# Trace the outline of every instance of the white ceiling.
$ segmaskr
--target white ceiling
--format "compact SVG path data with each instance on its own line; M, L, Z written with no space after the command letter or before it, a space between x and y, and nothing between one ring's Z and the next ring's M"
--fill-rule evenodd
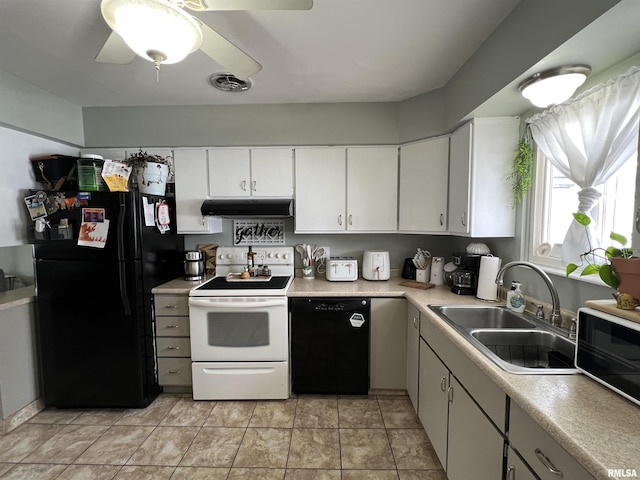
M233 42L262 64L263 69L253 77L253 89L239 94L218 92L207 82L211 74L223 71L222 67L198 50L178 64L161 66L158 83L152 63L137 57L130 65L99 64L93 60L111 31L100 14L100 0L0 0L0 69L78 105L86 106L196 105L282 103L382 102L403 100L444 86L481 44L516 6L520 0L315 0L312 10L291 11L203 12L196 16ZM520 114L530 107L517 92L518 83L532 73L565 64L588 63L595 73L610 67L640 51L640 0L623 0L599 19L521 75L473 113L480 115Z
M312 10L292 11L207 12L197 14L199 18L245 51L263 65L263 70L253 77L254 86L249 92L233 94L216 91L207 83L211 74L225 70L199 50L180 63L161 67L159 83L151 63L138 57L129 65L97 64L94 58L111 31L100 15L100 0L0 0L0 69L80 106L175 105L400 101L444 86L447 82L517 4L519 0L315 0Z

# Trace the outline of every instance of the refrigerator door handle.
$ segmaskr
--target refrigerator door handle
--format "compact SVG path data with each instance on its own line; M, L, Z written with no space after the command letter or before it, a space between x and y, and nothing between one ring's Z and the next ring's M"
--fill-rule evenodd
M126 214L126 207L125 198L123 194L119 194L119 201L120 201L118 217L117 236L118 261L125 261L124 254L124 226Z
M126 265L124 259L124 225L126 213L126 204L124 195L120 194L120 206L118 218L117 238L118 256L118 262L120 290L121 299L125 315L131 315L131 307L129 298L127 292L127 278L125 269Z
M127 278L125 270L126 266L125 262L118 262L119 273L120 281L120 293L125 315L131 315L131 307L129 299L127 292Z

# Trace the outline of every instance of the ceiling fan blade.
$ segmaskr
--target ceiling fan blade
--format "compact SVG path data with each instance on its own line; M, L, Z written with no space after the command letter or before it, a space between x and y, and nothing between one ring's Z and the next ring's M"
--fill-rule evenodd
M262 69L261 65L248 55L224 37L206 25L200 22L203 36L203 41L200 49L235 76L244 80L258 72Z
M121 64L130 64L134 59L136 55L127 45L120 35L112 31L102 48L95 58L96 61L100 63Z
M191 10L200 11L220 11L243 10L307 10L312 8L313 4L313 0L180 0L179 2Z

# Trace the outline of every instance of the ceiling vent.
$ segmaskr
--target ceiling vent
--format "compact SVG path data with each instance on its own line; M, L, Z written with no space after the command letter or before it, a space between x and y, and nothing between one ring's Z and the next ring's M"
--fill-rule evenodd
M248 80L242 80L228 73L223 73L221 74L213 74L210 78L210 82L214 88L226 92L243 92L248 91L251 87L251 82Z

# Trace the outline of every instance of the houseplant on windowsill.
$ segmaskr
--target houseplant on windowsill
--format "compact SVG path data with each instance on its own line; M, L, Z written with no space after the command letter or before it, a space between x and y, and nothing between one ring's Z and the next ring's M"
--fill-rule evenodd
M611 231L610 239L620 246L599 247L593 248L579 256L586 265L579 274L583 276L597 274L603 282L618 291L616 297L619 307L628 309L635 308L640 298L640 257L634 257L632 249L627 247L627 237ZM590 216L580 213L574 213L574 219L586 229L591 222ZM566 276L576 271L581 265L570 263L566 268ZM587 234L590 246L590 240Z
M139 192L144 193L158 195L165 195L166 189L166 183L170 173L171 168L170 157L165 157L158 155L150 154L140 149L139 151L130 155L125 159L125 163L133 167L134 178L136 179Z

